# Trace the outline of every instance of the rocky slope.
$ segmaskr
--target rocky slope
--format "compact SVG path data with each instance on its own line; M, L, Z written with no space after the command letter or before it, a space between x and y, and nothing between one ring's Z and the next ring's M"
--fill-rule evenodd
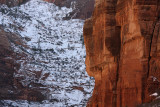
M94 12L91 19L86 20L84 27L84 36L86 49L87 53L86 60L87 71L89 75L95 77L95 86L91 101L88 103L88 107L135 107L145 102L150 102L155 99L159 97L160 79L159 50L160 43L159 39L160 35L159 31L160 23L160 4L159 0L102 0L95 0L95 7Z
M53 3L58 6L60 7L64 7L71 8L74 10L71 12L65 17L63 18L67 20L75 18L73 19L83 19L83 20L87 18L90 18L92 14L94 7L94 0L42 0L48 2ZM5 4L9 7L17 6L25 3L29 1L30 0L0 0L0 4Z
M68 14L74 10L73 8L69 8L63 7L60 8L52 3L49 3L42 0L31 0L26 3L19 6L14 7L10 8L5 5L0 5L0 24L1 28L0 35L0 45L2 50L0 50L0 76L3 77L0 81L3 87L0 88L0 92L1 96L0 106L6 107L11 106L21 107L21 105L27 106L45 106L58 107L77 106L84 107L91 95L94 85L94 79L89 77L85 71L85 66L84 62L85 56L85 48L83 44L83 38L82 33L84 20L76 19L63 20ZM34 101L42 101L41 103L35 102L30 103L23 100ZM11 101L12 99L17 101Z
M18 46L27 48L26 45L23 44L23 42L20 37L15 34L11 33L8 33L3 30L3 28L1 28L0 31L0 48L1 46L0 55L0 85L1 83L0 92L0 100L10 99L15 100L13 99L32 100L39 101L44 100L45 96L40 92L43 90L38 89L38 86L36 90L34 89L32 89L22 85L20 82L20 79L16 78L14 78L14 74L18 72L16 71L20 68L21 64L16 61L22 58L22 57L24 58L26 54L24 52L23 54L14 52L13 49L13 44Z

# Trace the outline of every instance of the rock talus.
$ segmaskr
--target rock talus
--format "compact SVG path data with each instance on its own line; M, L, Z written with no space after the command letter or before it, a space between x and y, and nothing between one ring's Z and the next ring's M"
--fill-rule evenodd
M99 0L95 0L95 6L93 14L91 18L85 21L84 30L84 37L86 49L87 56L86 57L86 68L89 75L94 77L96 81L94 91L91 99L88 103L88 107L135 107L143 103L147 102L151 102L154 98L150 95L158 90L160 87L159 81L160 77L160 69L159 46L160 46L159 42L160 32L159 33L160 25L159 15L160 13L160 0Z

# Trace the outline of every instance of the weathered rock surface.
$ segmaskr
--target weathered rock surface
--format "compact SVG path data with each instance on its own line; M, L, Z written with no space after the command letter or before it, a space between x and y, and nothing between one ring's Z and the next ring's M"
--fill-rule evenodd
M160 79L160 68L159 49L160 43L159 39L160 35L159 31L160 27L160 22L159 18L160 10L160 4L159 0L102 0L95 0L95 7L94 12L91 19L86 20L84 27L84 36L87 54L86 59L86 68L89 75L94 77L96 81L95 89L90 102L88 102L88 107L134 107L145 102L151 102L155 97L149 96L153 93L159 91L160 85L159 81Z
M36 101L40 101L44 99L45 97L40 93L39 89L30 89L29 87L25 87L20 83L21 79L19 78L14 77L14 73L16 73L20 67L20 64L16 62L19 59L25 57L26 57L24 52L23 56L22 54L15 53L12 49L11 44L13 44L25 47L27 48L23 43L21 39L16 35L11 33L7 33L2 29L0 27L0 87L0 100L10 99L14 100L19 99L23 100Z
M7 37L4 32L4 31L1 30L0 35L0 82L1 86L0 91L0 96L1 94L0 98L4 98L8 96L5 95L9 93L5 91L8 91L5 89L10 88L12 89L13 87L12 88L13 80L13 73L15 72L15 68L14 70L13 65L15 65L13 60L9 59L8 59L12 52L10 48L10 44ZM10 80L7 79L10 78Z

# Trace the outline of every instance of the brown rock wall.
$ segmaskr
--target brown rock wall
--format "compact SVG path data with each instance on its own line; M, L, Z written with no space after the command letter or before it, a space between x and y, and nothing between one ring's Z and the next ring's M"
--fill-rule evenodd
M84 27L84 36L87 54L86 61L86 68L89 75L95 77L96 83L92 98L88 105L90 107L134 107L145 102L150 102L153 98L149 95L159 90L159 84L155 81L151 81L150 77L155 77L159 80L159 50L159 20L158 15L160 14L159 7L160 5L158 0L117 0L95 0L95 7L93 15L91 19L86 20Z

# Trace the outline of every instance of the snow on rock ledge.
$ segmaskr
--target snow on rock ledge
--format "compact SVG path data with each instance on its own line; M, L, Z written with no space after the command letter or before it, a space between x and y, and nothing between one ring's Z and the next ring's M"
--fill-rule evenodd
M63 107L60 105L67 106L86 106L87 101L91 96L94 84L94 80L86 74L85 69L85 49L83 43L83 38L82 33L83 25L84 21L79 19L63 20L63 17L66 17L73 9L64 7L60 8L51 3L45 2L41 0L31 0L25 4L24 4L19 7L8 8L8 7L4 5L0 5L0 24L6 32L10 32L15 33L21 36L21 38L25 41L29 48L23 48L19 46L12 45L12 47L16 53L26 53L28 58L22 58L16 61L21 64L21 66L18 72L14 74L15 79L16 78L20 77L24 79L20 82L25 86L32 88L37 88L31 83L41 83L47 87L40 87L48 90L41 92L48 97L46 98L51 101L54 99L57 103L54 102L54 104L59 104L55 107ZM4 101L7 103L8 101Z

